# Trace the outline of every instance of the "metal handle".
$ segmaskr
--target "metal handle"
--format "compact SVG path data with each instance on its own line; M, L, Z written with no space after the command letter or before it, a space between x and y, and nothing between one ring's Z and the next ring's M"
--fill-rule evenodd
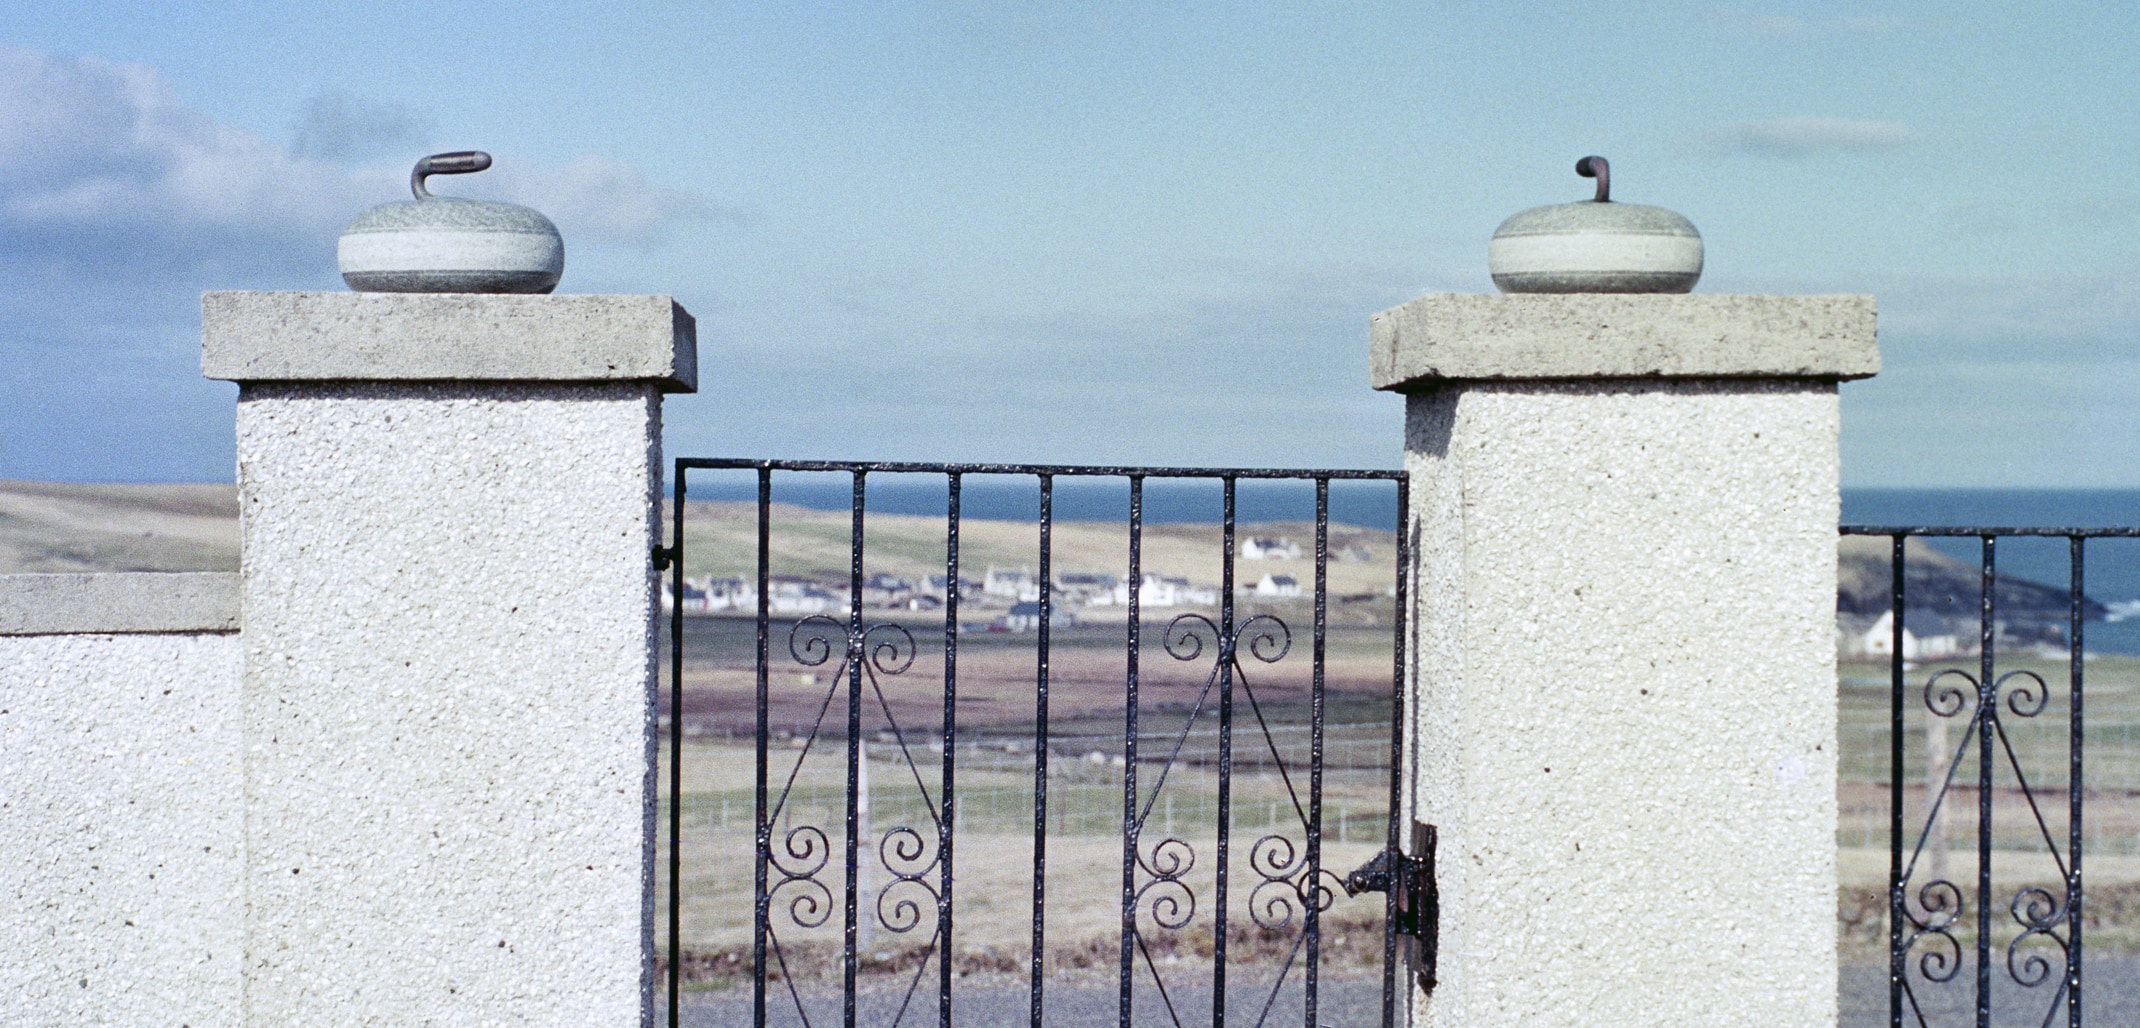
M1595 202L1609 202L1610 178L1609 162L1601 156L1592 155L1581 158L1576 164L1575 169L1580 176L1596 179L1597 184L1594 198Z
M410 180L412 192L418 200L430 199L433 195L425 188L425 179L431 175L464 174L483 171L492 165L492 156L483 151L456 151L427 156L416 162Z

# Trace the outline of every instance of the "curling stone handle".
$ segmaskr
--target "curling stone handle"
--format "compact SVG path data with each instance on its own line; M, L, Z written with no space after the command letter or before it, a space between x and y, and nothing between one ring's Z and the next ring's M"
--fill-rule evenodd
M1610 180L1609 164L1605 157L1593 155L1579 159L1575 168L1578 175L1588 178L1595 178L1597 183L1594 200L1601 203L1609 202Z
M430 155L421 159L415 164L410 181L412 191L417 200L430 199L433 195L425 188L425 179L431 175L464 174L483 171L492 165L492 156L483 151L457 151Z

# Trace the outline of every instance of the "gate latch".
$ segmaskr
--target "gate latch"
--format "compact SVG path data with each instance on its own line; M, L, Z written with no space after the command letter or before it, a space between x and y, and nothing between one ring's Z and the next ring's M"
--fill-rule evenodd
M1411 940L1413 963L1421 989L1431 993L1436 984L1435 972L1438 943L1439 900L1435 876L1435 856L1438 834L1435 826L1414 821L1411 854L1387 849L1342 879L1348 897L1367 892L1395 893L1396 931Z

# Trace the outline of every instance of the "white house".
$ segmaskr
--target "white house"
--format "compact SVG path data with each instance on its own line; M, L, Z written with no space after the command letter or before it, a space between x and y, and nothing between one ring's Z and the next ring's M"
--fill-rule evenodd
M818 614L844 608L846 598L831 591L814 582L794 579L776 579L770 583L768 603L771 612L785 614Z
M1069 604L1084 605L1107 605L1112 602L1118 583L1114 575L1096 572L1074 572L1061 574L1056 577L1056 593Z
M1928 615L1911 612L1906 615L1902 632L1903 659L1912 661L1938 659L1960 655L1963 651L1960 635L1954 632L1952 626L1935 619ZM1877 656L1893 656L1894 612L1890 608L1860 635L1861 653Z
M1040 584L1029 568L1002 568L991 566L986 569L983 584L983 592L988 595L1005 597L1022 602L1037 602L1040 596Z
M1036 631L1040 622L1040 604L1036 601L1015 603L999 622L1002 627L1014 632ZM1052 604L1049 613L1049 623L1051 630L1075 625L1075 617L1063 604Z
M1297 559L1300 554L1300 546L1287 538L1251 538L1244 541L1241 546L1240 553L1243 558L1252 560L1273 559Z
M754 584L741 578L709 578L697 580L685 579L682 590L683 596L682 609L687 613L711 613L733 610L754 610L756 605L756 590ZM664 612L673 609L676 599L669 589L664 588L659 592Z
M1254 595L1262 597L1297 597L1301 595L1301 588L1297 580L1290 576L1274 576L1266 573L1252 589Z
M1141 608L1163 608L1188 605L1209 605L1217 602L1216 588L1194 586L1186 578L1165 576L1147 571L1142 577L1139 589L1139 603ZM1129 601L1130 582L1118 580L1112 588L1112 603L1126 607Z

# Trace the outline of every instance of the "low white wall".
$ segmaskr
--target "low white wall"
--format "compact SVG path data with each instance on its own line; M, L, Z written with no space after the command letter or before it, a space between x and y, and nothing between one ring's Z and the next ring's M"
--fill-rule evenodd
M30 1025L183 1025L204 1028L239 1024L241 781L237 717L242 660L235 628L236 575L0 575L0 867L6 868L0 928L0 1023Z

